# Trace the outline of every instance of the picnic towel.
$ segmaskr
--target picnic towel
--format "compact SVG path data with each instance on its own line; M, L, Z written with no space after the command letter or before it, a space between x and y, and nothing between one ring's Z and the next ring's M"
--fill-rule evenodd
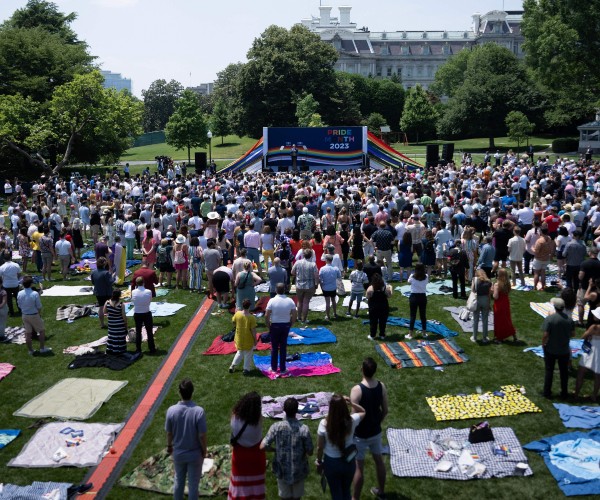
M87 273L93 271L97 269L96 258L91 258L89 259L83 259L71 265L70 264L70 269L75 271L79 273Z
M129 382L99 379L79 378L67 378L60 381L28 402L22 407L13 413L12 415L33 418L51 417L61 419L86 420L96 413L103 403L107 401Z
M332 359L331 355L325 352L309 352L307 353L299 353L300 360L286 362L286 367L289 373L284 377L305 377L326 375L340 372L341 370L333 365ZM254 355L254 361L256 368L260 370L265 376L272 380L279 378L279 374L271 372L270 355Z
M439 335L446 338L451 337L458 336L458 332L451 330L437 320L428 320L427 322L425 331L431 333ZM390 316L387 321L387 325L409 328L410 326L410 319ZM414 325L416 330L423 330L421 323L418 319ZM364 320L362 324L368 324L369 320Z
M443 309L449 312L454 320L459 324L463 332L468 333L473 333L473 313L469 313L468 320L463 320L460 318L460 314L464 307L444 307ZM494 315L491 307L488 317L488 331L494 331ZM481 331L482 325L480 318L479 331Z
M71 346L63 349L63 354L69 354L77 356L90 353L95 353L98 347L107 344L108 336L103 336L103 337L95 341L79 345ZM135 328L129 328L127 334L127 342L135 343ZM147 333L144 325L142 328L142 342L147 342ZM153 326L153 332L155 335L159 327Z
M583 339L572 339L569 341L571 352L571 358L577 358L583 354L582 348L583 344ZM540 345L536 347L525 348L522 352L532 352L539 357L544 358L543 347Z
M298 395L288 395L279 397L263 396L261 409L263 417L277 419L285 419L286 417L283 407L285 401L289 398L293 398L297 400L299 404L298 412L296 417L300 420L305 419L315 420L325 418L328 414L329 402L334 393L330 392L317 392Z
M600 427L600 407L596 406L573 406L565 404L554 403L554 407L558 410L561 419L565 427L572 428L591 429Z
M351 287L352 285L350 281L351 280L343 279L343 282L346 294L350 294L351 292ZM296 293L296 289L295 285L291 285L289 294L291 295ZM319 296L323 294L321 287L318 287L314 295Z
M74 369L92 367L108 368L112 370L119 371L129 367L142 357L142 353L132 352L126 352L121 354L115 355L98 352L96 353L88 353L77 356L75 359L68 364L68 369Z
M121 477L119 481L120 486L136 488L168 495L173 495L174 472L173 460L165 448L159 453L147 459L130 472ZM217 446L209 446L207 450L207 456L204 460L203 471L199 486L199 493L201 497L214 496L227 496L231 472L231 447L227 445L219 445ZM186 483L185 491L187 495L187 483Z
M10 374L15 367L14 365L7 363L0 363L0 380L4 379L4 378Z
M0 500L13 500L18 499L31 500L35 500L48 498L54 500L67 500L68 496L68 489L73 485L69 483L40 482L35 481L31 485L25 486L21 486L5 483L0 493Z
M0 429L0 449L4 448L7 445L17 438L21 431L17 429Z
M254 287L256 293L269 293L270 289L270 286L268 282L264 282L259 284Z
M169 294L169 289L161 287L155 289L156 293L156 297L161 297L165 296Z
M524 445L525 449L537 452L542 456L549 470L557 482L559 487L566 496L587 495L600 494L600 470L598 466L600 462L600 430L594 430L586 433L581 431L565 433L542 439Z
M443 279L442 281L429 282L426 286L426 295L453 295L452 284L451 280L446 283ZM411 285L407 285L399 286L394 289L400 292L404 297L409 297L411 293ZM466 289L466 293L469 293L470 289L468 286Z
M435 341L425 341L415 340L403 342L383 343L375 345L375 349L377 352L391 368L404 368L430 366L438 366L446 364L453 364L462 363L469 360L462 348L457 345L453 340L444 340Z
M236 350L235 342L226 342L222 340L222 335L218 335L213 341L207 350L202 354L207 355L227 355L234 354ZM261 333L257 333L256 337L258 341L254 349L259 351L271 349L271 343L263 343L260 338Z
M347 308L349 306L351 297L347 295L346 295L343 300L342 306ZM361 299L359 309L368 309L368 305L366 301ZM356 311L356 303L357 301L355 300L352 305L352 311Z
M69 304L61 306L57 309L56 318L57 321L66 320L70 322L83 317L91 315L98 308L92 304L86 305Z
M88 295L93 295L93 286L83 286L79 285L73 286L59 285L55 285L50 288L44 290L43 297L72 297Z
M325 297L321 296L314 296L310 299L309 304L309 310L315 312L325 312L326 310L326 306ZM334 297L333 300L337 300L337 297Z
M446 428L442 429L400 429L388 428L387 437L390 450L390 462L392 473L399 477L427 477L439 479L466 480L475 479L466 466L460 465L463 461L467 462L475 456L474 462L484 465L486 470L478 477L482 479L499 478L516 475L516 464L528 462L520 443L511 427L491 427L495 441L474 444L468 443L469 429ZM504 445L510 450L507 456L495 455L493 445ZM441 456L437 462L428 453L432 442L437 446ZM447 472L435 471L437 465L444 461L450 462L451 467ZM529 476L533 474L531 468L527 467L522 475ZM463 452L467 456L460 459Z
M72 422L51 422L38 429L18 455L8 462L7 466L31 468L72 466L77 467L88 467L97 465L110 447L123 424L111 424ZM65 457L59 459L55 454L61 449Z
M460 420L478 418L482 419L499 416L510 416L525 413L534 413L542 411L521 392L521 388L514 385L501 386L500 391L477 394L446 395L438 397L430 397L426 399L434 414L437 421Z
M555 310L551 303L549 302L542 303L530 302L530 308L535 312L544 318L554 314ZM572 312L572 317L573 321L578 322L579 320L578 310L575 308ZM584 321L587 321L588 316L589 312L589 304L586 304L584 308Z
M185 307L185 304L170 303L164 302L151 302L150 307L150 312L152 312L153 317L159 317L170 316L174 315L181 309ZM134 317L134 310L133 303L125 303L126 316L130 317Z
M131 260L126 260L126 268L130 268L140 264L143 262L139 259L129 259Z
M4 337L0 341L0 342L5 343L11 343L19 345L26 343L25 336L25 328L18 326L20 327L6 327Z
M89 250L87 251L81 255L81 259L93 259L95 258L95 254L94 250Z

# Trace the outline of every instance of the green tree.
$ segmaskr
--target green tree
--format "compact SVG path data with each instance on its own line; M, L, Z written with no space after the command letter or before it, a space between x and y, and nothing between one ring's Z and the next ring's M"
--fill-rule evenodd
M59 11L56 4L42 0L29 0L24 8L18 9L14 12L10 19L4 22L1 28L17 28L30 29L40 27L50 33L58 35L69 45L83 44L78 39L77 35L70 26L77 18L77 13L64 14Z
M405 100L405 92L403 87L400 83L396 83L389 79L376 80L370 79L371 86L373 90L373 111L382 115L390 126L397 130L400 120Z
M429 89L439 98L446 97L452 98L464 79L467 69L471 51L467 49L463 49L451 58L436 71L434 82Z
M118 158L132 143L132 138L141 133L142 103L127 92L120 92L102 87L102 77L98 71L82 75L76 75L73 80L56 88L50 100L42 104L36 102L30 97L25 97L20 94L8 96L0 96L0 140L3 144L24 157L32 164L46 171L59 172L61 168L77 157L81 161L97 162L102 157ZM51 148L58 151L58 164L53 168L47 158Z
M505 118L505 123L507 127L508 136L511 141L517 141L517 153L518 153L520 145L523 142L529 137L535 128L535 124L530 122L525 114L519 111L510 111Z
M598 33L600 29L600 7L598 2L584 2L580 0L525 0L522 30L525 37L525 45L526 61L533 71L536 79L549 97L545 117L550 126L562 126L571 125L592 115L599 103L600 87L600 42Z
M308 94L297 101L296 106L296 112L295 114L298 121L298 127L308 127L311 121L314 114L317 113L319 107L319 103L315 100L312 94Z
M221 142L222 146L224 141L224 136L230 134L231 130L230 119L230 115L226 105L224 99L218 99L215 103L211 119L211 128L215 136L220 136L222 140Z
M340 114L339 103L347 98L338 94L333 66L337 59L337 52L332 46L320 40L318 36L299 24L288 29L270 25L253 43L247 55L249 61L241 67L235 78L234 104L233 108L235 133L259 137L262 133L262 126L296 126L295 104L300 96L311 94L320 105L320 112L326 121L332 123Z
M149 132L163 130L174 111L176 102L182 95L184 88L182 84L174 79L169 82L163 79L158 79L151 83L148 89L142 91L144 103L144 117L143 124L145 132Z
M327 115L325 115L324 120L331 125L360 125L362 118L360 111L359 104L355 97L353 84L349 81L341 77L342 73L336 73L334 79L334 85L329 98L329 110Z
M410 89L407 93L400 123L400 129L410 137L416 137L416 142L434 137L436 128L437 113L427 93L419 84Z
M314 113L311 117L309 122L308 127L323 127L327 125L323 122L321 115L318 113Z
M185 90L180 98L176 101L175 110L168 122L165 129L167 144L172 146L179 150L187 148L188 156L188 163L191 163L191 155L190 151L192 147L202 147L206 145L208 141L206 136L208 131L207 121L201 111L197 94L190 90Z
M530 80L524 66L511 51L493 43L489 43L472 50L469 55L466 70L463 76L461 85L456 89L444 110L444 114L438 123L439 133L443 136L488 136L490 149L495 147L494 138L505 133L506 128L504 118L511 111L524 111L531 117L542 108L542 100L536 85Z
M369 131L378 133L381 131L381 127L389 125L384 117L384 116L379 113L371 113L367 119L366 124L369 130Z

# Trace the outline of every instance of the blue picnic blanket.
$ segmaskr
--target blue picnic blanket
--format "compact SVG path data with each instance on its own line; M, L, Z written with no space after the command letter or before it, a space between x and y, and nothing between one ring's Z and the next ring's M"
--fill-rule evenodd
M426 332L437 334L445 338L458 336L458 332L451 330L441 323L434 321L429 321L428 319L426 326ZM410 320L408 318L388 317L387 324L391 326L397 326L409 328L410 324ZM418 319L415 323L415 330L423 330L421 323ZM362 324L368 324L369 320L365 320Z
M529 443L523 447L528 450L538 452L543 458L549 470L557 482L559 487L566 496L587 495L600 494L600 469L598 465L600 461L600 430L595 430L587 433L579 431L557 435Z
M554 403L554 406L559 412L560 417L566 427L572 428L591 429L600 427L600 407L580 406L573 406L565 404Z
M7 445L17 438L21 431L16 429L0 429L0 449L4 448Z
M309 345L327 343L337 343L337 338L332 331L324 327L315 327L313 328L291 328L288 337L287 345Z
M95 253L93 250L89 250L85 252L81 257L82 261L84 259L95 259Z
M134 259L130 260L126 260L126 268L134 267L135 266L141 264L142 261L138 259Z
M572 358L576 358L582 355L583 353L582 349L583 339L570 339L570 346ZM527 348L522 351L524 352L532 352L539 357L544 358L543 348L540 344L540 346Z

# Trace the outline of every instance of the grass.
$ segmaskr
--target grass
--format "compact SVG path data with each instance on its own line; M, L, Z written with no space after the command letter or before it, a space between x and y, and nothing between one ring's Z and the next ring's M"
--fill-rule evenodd
M566 431L551 403L540 396L544 375L543 360L521 350L525 346L511 344L480 346L470 343L467 334L461 333L456 339L470 357L469 363L444 367L444 371L436 371L430 368L391 370L375 354L372 342L367 339L367 326L360 321L344 318L331 322L323 321L323 313L310 313L312 325L325 325L337 335L338 343L316 347L330 353L342 374L306 379L269 380L259 374L249 377L226 372L232 356L202 356L203 352L215 337L231 329L231 315L226 313L211 317L197 339L175 380L190 376L197 386L195 400L206 409L209 445L227 443L229 438L229 417L232 406L243 393L254 389L263 395L277 396L323 390L348 394L352 386L360 381L360 363L365 356L374 356L379 363L378 376L387 386L390 397L390 413L384 427L423 428L467 427L477 421L436 422L425 400L425 396L452 393L473 393L478 385L485 391L496 389L505 384L523 384L529 396L544 412L491 419L491 426L512 426L523 445L532 440ZM89 297L55 298L45 297L43 314L49 334L48 345L54 349L53 356L30 358L24 346L2 345L3 359L16 365L16 370L0 383L3 403L0 407L0 428L20 428L24 434L0 451L0 478L5 482L28 484L35 480L82 481L86 469L65 468L51 469L19 469L6 467L6 463L18 453L35 431L26 429L32 420L11 416L14 411L59 380L68 377L104 378L129 381L128 385L118 393L91 418L95 422L123 422L163 358L145 357L133 367L119 373L102 368L67 371L70 356L61 354L64 347L97 339L106 333L98 328L98 319L84 318L69 324L53 320L57 306L69 302L83 304L92 302ZM552 498L561 494L538 454L527 453L534 475L529 478L461 482L394 478L388 468L387 491L391 499L408 498ZM520 338L530 346L539 345L541 318L529 308L528 301L548 301L552 294L543 292L512 292L512 313ZM164 416L167 408L178 400L175 383L122 472L129 472L146 458L165 447ZM158 348L167 350L199 304L200 296L183 291L171 291L166 300L188 304L180 315L156 319L161 328L156 335ZM428 302L428 318L438 320L453 329L457 326L442 306L460 304L453 298L434 296ZM112 499L143 499L158 498L155 494L116 485L108 496ZM408 300L395 292L391 300L392 315L408 317ZM318 479L312 470L306 484L306 498L321 498ZM373 463L368 460L366 468L365 498L375 482ZM277 498L276 481L269 471L267 475L268 498ZM400 340L406 329L388 327L389 340ZM299 347L289 351L314 351L315 347ZM314 440L318 422L309 422ZM9 325L19 325L18 318L10 318ZM591 390L591 381L587 381L583 392ZM264 330L264 319L259 319L259 331ZM68 284L90 284L83 281L72 281ZM273 421L264 422L264 433ZM556 375L555 392L559 389Z

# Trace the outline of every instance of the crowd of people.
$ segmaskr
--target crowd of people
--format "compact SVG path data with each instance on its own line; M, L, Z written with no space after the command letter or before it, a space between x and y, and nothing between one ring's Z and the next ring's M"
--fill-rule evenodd
M31 291L31 271L37 270L43 282L54 281L52 265L58 263L62 280L69 280L70 266L79 260L89 241L98 265L91 277L100 308L100 327L108 320L110 352L123 353L122 331L127 325L118 288L124 281L126 261L141 255L142 266L134 275L131 286L138 291L135 318L138 336L145 325L151 353L156 351L151 335L152 321L146 308L157 284L197 293L208 293L222 309L234 307L236 354L228 370L232 373L242 361L244 375L252 370L252 351L256 342L255 287L265 282L271 298L265 312L272 345L271 371L277 376L286 376L286 338L293 323L309 324L309 304L319 287L325 299L325 321L336 321L341 314L357 319L362 302L368 303L369 340L385 339L393 281L410 285L408 338L427 335L427 286L436 280L451 279L454 299L467 300L466 287L470 285L474 298L472 342L517 340L517 331L511 319L511 290L518 286L543 290L552 285L562 289L555 303L556 313L543 323L546 370L545 396L550 396L554 363L558 361L562 376L575 326L584 326L584 306L590 307L584 339L591 347L579 366L595 372L594 401L600 388L600 326L596 323L600 281L600 164L591 160L541 157L536 160L509 153L476 165L467 155L460 164L435 165L422 170L370 170L275 173L220 173L200 175L160 164L156 172L120 175L114 172L101 176L38 179L27 194L17 179L4 182L5 205L0 216L0 336L8 314L22 313L25 330L39 334L41 350L46 350L36 291ZM360 420L372 418L352 394L349 405L340 395L331 401L329 421L318 428L317 457L327 478L351 476L350 466L338 462L352 434L360 441ZM232 420L233 435L250 448L260 445L259 421L254 416L255 395L241 401ZM338 296L346 294L344 280L350 280L350 302L345 312L338 308ZM290 402L286 432L301 432L302 426L293 422L294 407ZM488 337L490 309L494 312L494 340ZM184 405L191 397L189 384L180 387ZM558 276L547 277L548 266L556 261ZM295 488L281 490L284 497L299 498ZM268 433L262 445L268 450L275 438ZM309 437L305 439L306 455L313 451ZM383 497L384 479L376 490ZM334 498L347 498L347 488ZM362 455L359 447L357 463L360 470ZM20 264L13 259L13 250L20 256ZM563 378L560 395L567 395ZM298 305L289 297L293 289ZM582 374L575 392L581 391Z

